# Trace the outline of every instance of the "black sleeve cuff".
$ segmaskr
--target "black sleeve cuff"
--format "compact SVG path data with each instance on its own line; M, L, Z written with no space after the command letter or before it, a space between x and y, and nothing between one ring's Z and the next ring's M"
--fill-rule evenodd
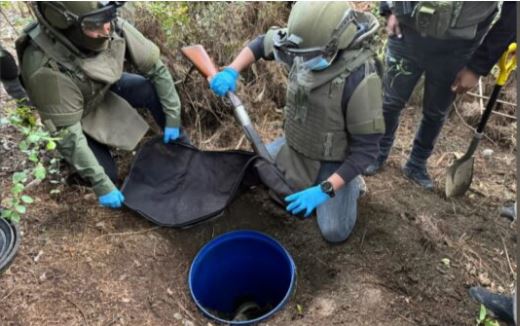
M267 59L265 58L264 47L264 41L265 35L260 35L248 44L248 48L252 51L255 57L255 60L259 60L260 58Z

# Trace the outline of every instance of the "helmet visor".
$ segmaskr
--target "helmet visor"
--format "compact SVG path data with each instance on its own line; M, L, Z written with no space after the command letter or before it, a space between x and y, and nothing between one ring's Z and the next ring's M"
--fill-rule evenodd
M358 24L355 11L348 9L345 13L337 26L332 32L331 38L327 44L321 47L301 48L298 46L303 42L301 38L295 35L287 35L287 33L279 33L275 34L274 39L275 57L291 66L295 57L300 57L305 67L312 69L318 64L321 66L330 65L334 60L338 53L338 47L339 39L343 32L347 29L349 25L353 23L358 27Z
M117 2L109 1L105 6L101 8L83 15L78 18L79 23L82 31L87 33L92 32L104 32L104 27L107 23L111 23L113 21L117 18L117 8L121 6L123 2Z
M276 59L292 66L296 57L299 57L304 67L311 69L313 69L317 63L330 65L337 55L337 51L331 52L330 53L326 52L326 47L315 47L302 49L298 48L298 44L302 39L294 35L288 35L280 33L275 35L274 44L274 54Z

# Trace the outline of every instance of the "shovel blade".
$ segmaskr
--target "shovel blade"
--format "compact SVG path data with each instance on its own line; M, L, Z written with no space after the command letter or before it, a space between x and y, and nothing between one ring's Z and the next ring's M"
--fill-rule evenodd
M470 158L462 160L460 159L455 161L447 170L447 174L445 191L447 198L461 196L468 190L472 182L474 161L474 157L470 157Z

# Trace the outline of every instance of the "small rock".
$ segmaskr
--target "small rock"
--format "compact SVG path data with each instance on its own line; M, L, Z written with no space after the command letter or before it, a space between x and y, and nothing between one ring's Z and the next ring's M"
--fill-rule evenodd
M494 153L493 149L487 148L482 151L482 156L487 159L491 158Z
M182 319L182 315L181 314L177 312L177 314L176 312L173 316L176 320L180 320Z
M173 291L169 288L168 287L166 291L168 295L173 296L174 295Z
M492 283L491 282L489 278L487 273L480 273L478 277L479 279L480 284L483 286L488 286Z
M183 323L184 326L194 326L194 323L192 321L188 320L184 320Z
M43 252L41 249L36 256L35 256L33 260L37 263L42 255L43 253Z
M449 268L450 266L450 259L448 258L445 258L441 259L442 264L446 267Z
M121 302L125 303L129 303L130 301L130 299L128 298L123 298L122 297Z
M95 194L91 193L84 195L84 199L87 201L95 201L96 199L96 198Z
M39 278L40 282L45 282L47 279L46 272L44 272Z
M96 228L97 228L102 231L104 231L106 228L105 222L104 221L100 221L102 222L99 222L95 224Z

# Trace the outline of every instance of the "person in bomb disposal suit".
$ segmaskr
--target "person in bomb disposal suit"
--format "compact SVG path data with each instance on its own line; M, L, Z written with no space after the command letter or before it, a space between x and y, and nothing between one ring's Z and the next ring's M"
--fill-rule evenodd
M289 71L285 111L284 137L268 145L268 150L289 183L299 191L285 198L288 212L309 216L316 209L318 226L323 237L330 242L340 242L346 240L353 230L357 216L357 200L364 190L364 183L360 174L377 156L379 139L384 131L384 123L382 113L382 88L374 53L369 44L379 25L373 14L354 11L347 2L297 2L293 7L289 16L287 28L272 28L264 35L259 36L243 49L230 65L214 76L210 83L211 89L220 97L235 89L239 72L261 58L268 60L275 60L285 65Z
M110 152L110 147L133 150L149 127L134 108L145 107L150 111L155 121L164 129L164 143L180 138L180 118L181 104L169 71L160 58L159 48L144 36L128 22L118 17L117 12L122 3L114 1L106 2L88 1L68 2L34 2L33 7L38 22L26 27L23 34L16 43L21 70L21 76L29 97L39 113L42 121L49 131L58 132L61 138L58 144L58 149L67 162L71 164L82 178L90 184L98 197L101 205L113 208L121 207L125 197L114 185L117 178L117 168ZM123 68L125 63L131 64L139 74L124 73Z

